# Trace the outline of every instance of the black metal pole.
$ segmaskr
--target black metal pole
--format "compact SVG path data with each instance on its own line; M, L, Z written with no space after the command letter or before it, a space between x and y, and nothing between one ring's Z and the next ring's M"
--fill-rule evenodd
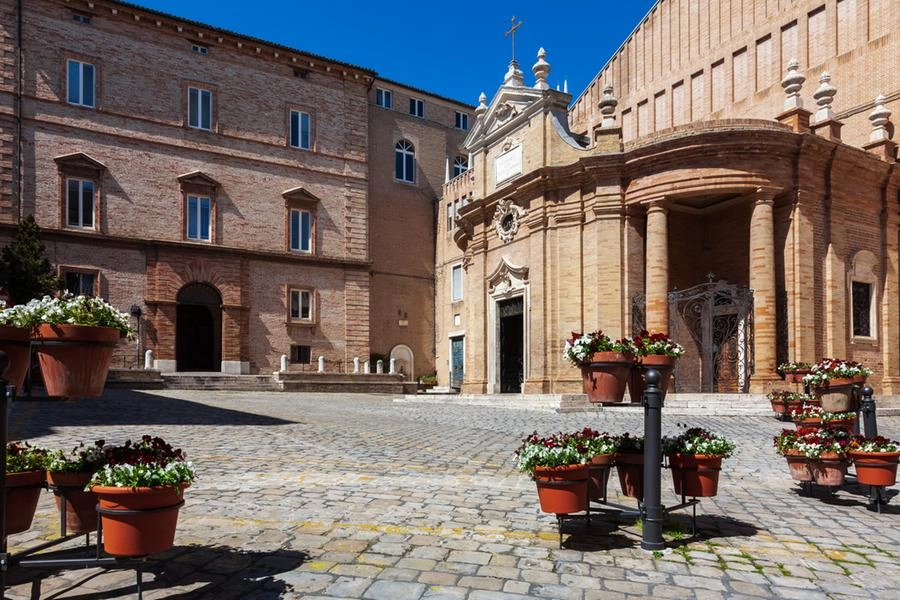
M5 599L6 574L9 559L7 549L5 512L6 514L6 468L8 424L8 403L10 398L14 393L14 386L7 386L5 374L10 361L6 352L0 350L0 482L3 482L0 486L0 600Z
M662 395L659 385L662 376L657 370L651 368L646 371L645 378L647 385L643 398L644 410L644 463L643 486L644 490L643 521L643 535L641 547L646 550L659 550L665 547L662 536L664 513L664 508L661 503L661 421Z
M876 405L873 396L873 388L868 385L864 385L861 390L861 394L862 398L859 406L863 416L864 433L865 437L870 439L878 436L876 412Z

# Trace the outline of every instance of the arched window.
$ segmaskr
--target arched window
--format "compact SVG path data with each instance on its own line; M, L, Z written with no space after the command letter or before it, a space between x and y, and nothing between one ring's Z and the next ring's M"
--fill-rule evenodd
M468 161L467 157L463 156L458 156L454 159L453 172L453 177L459 176L468 169Z
M395 147L395 179L401 181L415 183L415 150L413 144L406 140L400 140Z

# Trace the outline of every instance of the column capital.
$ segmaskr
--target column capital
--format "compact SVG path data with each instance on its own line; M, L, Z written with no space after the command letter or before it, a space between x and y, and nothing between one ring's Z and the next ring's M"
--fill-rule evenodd
M758 187L755 191L748 195L756 205L763 205L767 204L770 205L774 204L774 197L783 190L778 187Z
M648 214L652 212L660 212L667 213L672 202L667 198L657 198L655 199L649 200L644 203L646 207Z

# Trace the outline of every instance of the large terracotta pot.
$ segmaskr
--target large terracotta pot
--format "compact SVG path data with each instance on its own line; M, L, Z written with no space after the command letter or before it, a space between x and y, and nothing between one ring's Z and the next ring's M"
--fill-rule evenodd
M7 473L5 477L6 502L5 513L5 535L13 534L27 531L31 526L41 492L43 488L44 470L36 470L19 473Z
M116 328L54 324L41 324L35 330L33 339L48 396L73 397L96 397L102 394L114 349L120 337Z
M89 472L47 472L47 481L50 486L58 489L54 490L57 509L61 508L65 496L66 524L67 532L74 534L87 533L97 529L97 513L96 509L97 497L93 491L83 491L93 475Z
M106 553L115 556L144 556L161 552L173 547L179 509L183 503L182 495L185 487L177 488L171 486L127 488L95 486L91 489L98 496L103 530L103 544Z
M900 460L900 452L867 452L851 451L847 454L853 462L855 467L857 482L864 485L883 486L891 486L896 483L898 464Z
M709 497L717 495L718 480L721 469L722 457L710 455L693 455L671 454L669 458L669 464L672 470L673 483L676 494L692 497Z
M644 457L643 453L617 453L615 457L615 462L621 489L623 494L627 496L642 499L643 497L643 485Z
M18 390L22 388L28 369L30 358L30 329L7 326L0 326L0 351L6 352L10 361L6 373L0 375L4 379Z
M811 460L810 465L814 481L819 485L830 486L839 486L843 485L847 468L850 465L847 459L838 457L837 455L829 453L830 454L823 454L820 458Z
M813 481L813 474L810 465L810 459L803 455L797 454L799 455L785 455L785 456L792 479L801 482L809 482Z
M633 364L633 359L632 355L616 352L596 352L591 355L588 363L581 367L583 376L584 388L590 402L595 403L608 404L622 402L628 380Z
M590 477L589 486L589 499L593 501L605 498L610 471L613 465L614 459L614 454L593 456L589 464Z
M629 381L629 392L632 403L641 403L643 393L646 389L645 376L647 369L654 368L661 374L661 379L659 384L662 394L662 399L664 400L669 386L676 362L677 358L672 356L664 355L645 355L636 358L634 367L631 373Z
M815 395L824 411L829 412L847 412L855 409L854 381L850 379L833 379L828 381L826 385L815 388Z
M588 500L589 465L585 464L578 464L555 467L536 467L534 475L541 511L558 514L567 514L581 512L587 510Z

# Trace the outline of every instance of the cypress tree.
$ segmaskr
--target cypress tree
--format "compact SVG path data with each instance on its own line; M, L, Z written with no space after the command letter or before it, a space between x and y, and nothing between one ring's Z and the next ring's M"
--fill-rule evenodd
M59 281L47 256L45 247L40 237L40 228L31 214L18 222L14 236L8 245L4 247L0 256L0 276L5 277L5 286L14 304L26 303L33 298L39 298L46 294L51 294L59 290Z

